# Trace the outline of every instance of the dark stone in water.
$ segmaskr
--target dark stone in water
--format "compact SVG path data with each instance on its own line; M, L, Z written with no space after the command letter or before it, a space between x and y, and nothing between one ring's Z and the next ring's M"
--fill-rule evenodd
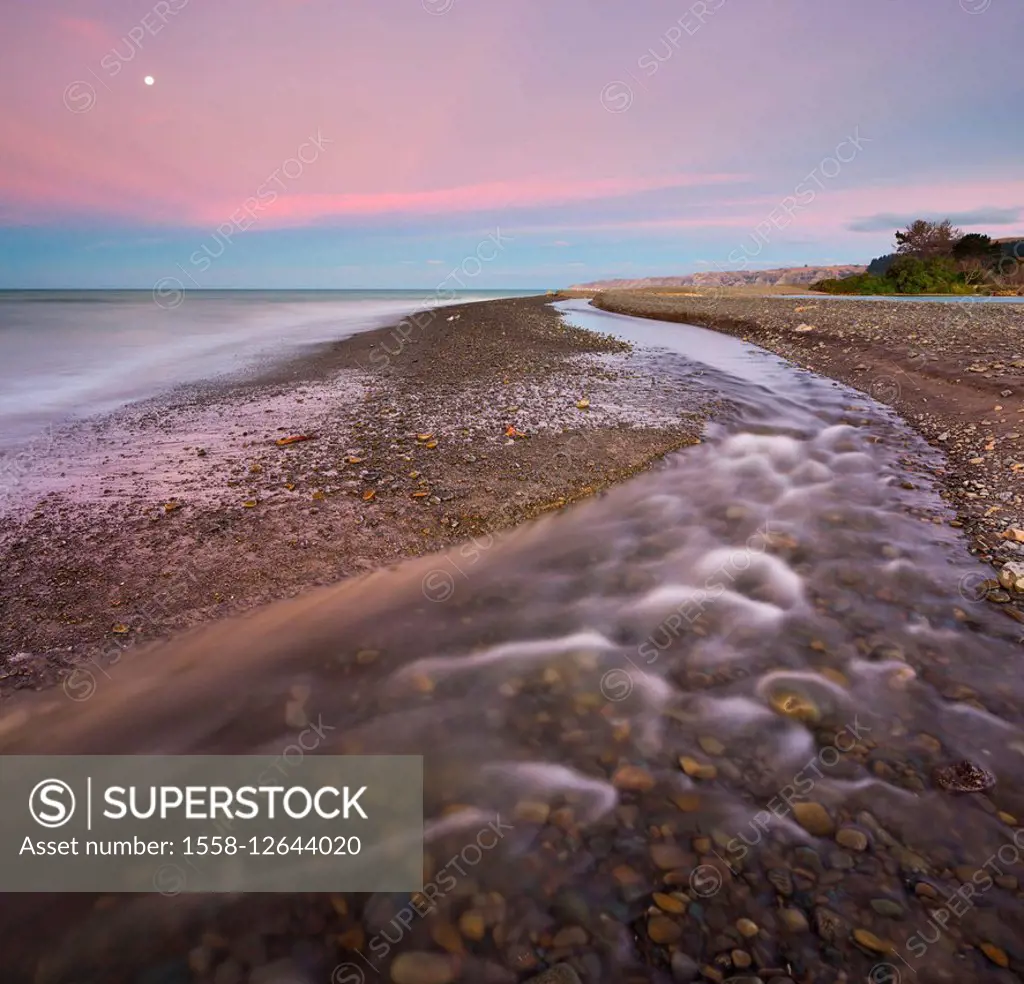
M982 792L994 786L996 780L995 775L967 760L963 760L957 763L937 769L934 774L935 781L942 788L948 791L969 793L976 792Z

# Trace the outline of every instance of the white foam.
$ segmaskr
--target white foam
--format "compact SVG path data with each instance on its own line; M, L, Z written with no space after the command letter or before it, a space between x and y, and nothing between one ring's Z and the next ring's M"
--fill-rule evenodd
M845 474L866 473L878 471L878 463L869 455L860 451L855 452L851 451L837 455L830 464L835 473Z
M511 665L559 658L577 650L586 649L612 651L618 648L604 636L594 631L585 631L555 639L547 639L508 643L490 648L478 653L460 656L427 658L414 661L394 674L392 680L399 681L418 675L425 675L435 679L453 674L504 663Z
M492 775L531 793L541 792L550 796L560 795L573 802L582 801L591 803L586 816L587 822L594 822L612 811L618 803L618 793L610 783L592 778L566 766L555 763L541 762L506 762L487 765L482 769L483 775Z
M770 464L775 471L788 471L799 464L805 456L802 443L791 437L783 435L770 435L743 433L729 438L723 442L722 451L727 457L734 458L758 457Z
M775 718L774 714L762 704L745 697L734 696L725 698L702 697L698 699L696 709L697 720L712 721L719 725L724 724L736 730L752 723Z
M666 585L649 593L631 606L634 612L659 618L659 626L664 623L665 631L678 632L684 624L696 623L704 613L720 607L729 611L737 618L745 619L751 624L767 627L778 625L788 612L774 604L750 598L733 590L723 590L719 584L706 589L685 585Z
M814 756L815 742L810 730L794 722L779 737L775 750L781 762L789 763L797 760L805 761Z
M762 698L766 698L772 690L780 687L791 687L797 689L804 689L811 693L827 693L838 705L847 705L850 701L850 695L839 685L813 671L781 670L765 674L757 683L756 691Z
M838 424L824 428L816 437L813 442L813 448L839 453L859 450L862 443L862 437L857 428L846 424Z
M485 811L475 808L467 808L440 818L426 822L424 828L424 842L429 843L451 833L459 832L465 829L483 827L495 819L495 813Z
M947 705L945 709L947 713L973 719L974 723L990 727L1001 732L1007 732L1022 733L1016 726L986 711L965 703L954 702Z
M803 462L790 474L789 478L793 483L803 485L820 485L828 482L834 478L833 472L824 464L815 460L809 459Z
M732 577L755 575L763 586L769 588L772 596L779 606L793 607L803 601L803 581L780 557L747 547L732 548L722 547L711 551L698 561L695 567L695 573L702 577L707 578L720 571Z

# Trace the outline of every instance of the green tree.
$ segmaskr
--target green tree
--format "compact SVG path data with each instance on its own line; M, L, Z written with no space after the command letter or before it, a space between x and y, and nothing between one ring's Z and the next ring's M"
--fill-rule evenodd
M889 269L885 276L894 283L899 293L912 294L950 293L963 284L963 279L951 257L938 256L927 259L911 255L905 255L898 258Z
M896 259L898 254L891 253L872 259L867 268L867 273L873 276L879 277L883 276Z
M961 237L954 246L952 252L953 258L959 261L970 260L977 260L992 263L998 256L1000 251L998 245L993 243L989 235L970 233Z
M902 256L912 256L924 259L952 255L954 247L963 236L961 230L954 228L948 219L936 223L921 219L910 224L905 230L895 232L896 252Z

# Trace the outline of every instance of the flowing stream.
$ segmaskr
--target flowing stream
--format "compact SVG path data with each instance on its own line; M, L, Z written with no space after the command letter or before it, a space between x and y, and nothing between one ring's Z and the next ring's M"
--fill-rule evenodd
M1024 847L1024 738L1017 667L1020 628L976 595L982 577L933 482L942 460L887 408L750 345L707 330L605 314L577 300L559 305L572 322L646 346L653 381L675 375L714 394L725 406L699 445L607 493L497 539L481 540L187 636L153 657L113 668L84 703L51 694L0 720L3 753L281 753L295 738L294 716L284 711L301 693L307 717L325 725L317 753L423 753L430 879L498 816L503 835L423 913L407 919L409 897L188 896L92 899L6 896L0 950L18 968L43 959L36 981L58 984L201 981L284 984L369 984L391 980L397 958L427 951L464 950L450 972L465 981L520 981L560 960L572 961L585 981L686 981L710 966L724 979L861 980L1017 980L998 963L1024 961L1024 923L1017 881ZM956 795L934 781L935 770L965 759L996 776L988 792ZM951 916L947 898L967 898Z

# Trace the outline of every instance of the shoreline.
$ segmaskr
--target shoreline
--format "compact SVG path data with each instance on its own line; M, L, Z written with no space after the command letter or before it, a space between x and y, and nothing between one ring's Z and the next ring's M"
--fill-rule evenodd
M243 618L215 620L109 672L80 664L62 689L12 699L0 728L5 753L279 754L291 748L348 755L425 753L424 813L443 824L425 846L425 882L462 849L479 813L507 818L510 840L383 949L373 945L411 898L357 893L189 896L186 870L164 897L11 896L0 915L10 967L55 984L87 974L128 981L176 966L179 978L254 980L282 973L312 982L372 954L379 979L421 984L541 984L568 965L564 982L731 980L816 979L838 965L861 977L902 946L913 954L935 907L1020 827L1019 703L1004 667L1016 651L986 609L961 626L948 564L965 573L962 538L933 522L952 513L932 495L934 458L905 424L830 382L750 351L751 370L719 376L717 429L735 411L744 425L643 478L565 513L522 526L499 543L480 539L258 609ZM654 413L627 376L636 369L661 400L703 368L643 362L643 350L578 353L576 343L601 349L605 335L576 336L522 305L441 324L396 355L386 393L411 400L432 380L441 409L454 414L453 393L488 394L495 378L486 353L500 357L500 387L521 356L529 414L552 413L576 395L565 366L623 375L605 397L592 390L591 423L625 389L638 412ZM1017 963L1018 890L1014 878L928 967L928 981L964 968L984 980L984 960ZM714 603L691 623L678 599L681 580L713 558L720 572L754 572L738 591L784 613L766 624L761 605ZM954 795L936 778L967 755L999 779L972 798ZM775 811L811 754L824 768L787 813ZM754 824L760 806L781 821L763 841ZM346 346L337 359L363 361L367 350ZM495 445L503 453L541 441L539 437ZM708 345L740 346L693 330ZM237 562L240 545L230 538L224 555ZM794 409L772 417L777 398ZM456 366L453 346L473 355ZM318 439L285 447L311 452ZM780 495L790 499L770 527Z
M243 380L195 385L77 426L49 464L37 461L20 494L29 499L52 479L60 489L41 495L35 507L11 513L0 536L0 556L9 572L0 599L9 614L0 628L0 697L75 679L84 700L125 653L186 629L460 543L479 546L528 519L597 493L699 440L708 400L683 389L652 392L643 357L623 343L566 325L546 295L453 305L421 312L393 325L317 346ZM451 591L451 584L423 586L427 599ZM311 438L279 447L276 440L296 435Z
M726 289L671 297L636 291L607 291L593 298L594 306L613 313L700 325L749 341L812 371L848 385L889 406L948 459L948 467L938 476L944 488L942 495L957 510L953 525L968 535L971 553L998 570L967 589L995 603L1012 619L1024 624L1024 591L1014 590L1017 568L1008 568L1001 585L997 571L1009 562L1019 562L1024 576L1024 344L1013 335L1024 323L1024 305L940 304L932 302L847 300L836 296L819 299L733 293Z

